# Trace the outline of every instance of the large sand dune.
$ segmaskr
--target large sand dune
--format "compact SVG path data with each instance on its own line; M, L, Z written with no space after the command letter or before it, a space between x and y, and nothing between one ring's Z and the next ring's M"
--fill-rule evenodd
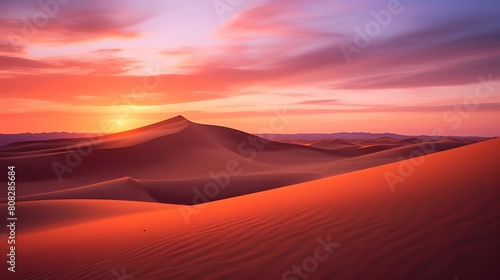
M99 203L78 201L68 208L68 213L60 213L56 201L34 202L21 202L18 208L29 212L30 220L48 220L54 215L59 218L48 227L33 224L28 231L19 230L18 260L20 265L13 279L112 279L117 272L143 279L453 279L499 279L500 243L497 236L500 231L500 196L498 167L500 163L500 140L495 139L423 157L417 161L413 159L276 189L193 206L176 206L153 203L103 201ZM404 177L391 191L386 180L387 173ZM403 166L414 166L413 173L401 173ZM74 213L78 213L78 224L63 221L73 219ZM125 213L121 209L130 207L135 213ZM6 271L1 270L0 278L6 279ZM324 246L330 236L330 246ZM102 210L108 213L99 218ZM69 203L66 199L57 203Z
M419 149L427 145L416 139L410 139L403 143L399 140L388 138L362 140L323 140L321 148L316 147L271 141L236 130L222 127L193 123L179 116L168 120L130 131L85 139L60 139L44 141L13 143L0 148L0 165L16 165L22 174L17 180L24 186L18 190L17 197L19 201L55 199L109 199L143 201L182 204L193 204L238 196L376 166L409 158L415 151L420 155L441 151L469 144L462 141L439 140L432 142L433 149ZM197 198L195 194L214 182L220 186L217 195ZM6 202L5 195L0 202Z

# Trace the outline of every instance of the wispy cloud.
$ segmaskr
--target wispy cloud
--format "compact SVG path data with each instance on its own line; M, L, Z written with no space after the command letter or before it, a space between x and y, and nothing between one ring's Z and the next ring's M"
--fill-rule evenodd
M158 108L168 108L168 112L189 113L201 119L228 118L247 118L249 123L264 117L263 108L268 109L270 104L290 106L290 112L313 122L324 123L323 115L342 114L356 114L356 119L367 118L364 124L374 124L367 114L407 114L417 118L446 109L470 91L479 76L492 74L493 83L498 84L500 77L500 18L495 14L500 8L500 1L484 0L479 4L464 0L431 0L405 1L402 13L392 17L391 24L348 64L338 43L352 41L358 28L363 29L367 22L373 21L373 11L379 11L387 6L387 1L264 0L245 2L230 18L220 23L211 3L192 6L183 1L83 1L75 0L60 6L43 27L31 28L27 25L35 13L43 10L37 0L19 1L8 0L0 2L0 83L3 99L23 99L33 110L46 107L42 118L49 115L48 111L56 109L53 103L83 109L72 111L94 117L93 106L101 107L110 106L110 100L133 95L133 89L144 82L144 77L163 80L141 105L151 107L138 113L151 118L163 119ZM495 93L488 101L483 100L478 113L497 117L499 97ZM140 71L142 66L157 67L158 71L151 75ZM19 36L17 48L12 48L11 35ZM50 103L32 103L33 99Z

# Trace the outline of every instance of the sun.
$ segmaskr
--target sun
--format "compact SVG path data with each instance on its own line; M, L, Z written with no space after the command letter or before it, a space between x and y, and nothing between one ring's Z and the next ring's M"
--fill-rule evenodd
M119 124L117 125L122 125L123 123L121 120L117 122Z

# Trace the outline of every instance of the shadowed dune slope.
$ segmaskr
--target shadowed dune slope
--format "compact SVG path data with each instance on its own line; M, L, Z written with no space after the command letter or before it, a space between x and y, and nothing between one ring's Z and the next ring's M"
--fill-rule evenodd
M221 177L216 181L212 178L203 178L182 180L162 181L142 181L127 177L81 187L77 187L65 190L41 193L16 197L17 201L31 201L61 199L98 199L121 200L191 205L243 195L271 189L296 183L316 179L319 177L308 174L264 174L252 175ZM213 187L206 191L207 185L215 186L215 190ZM7 199L2 199L0 202L7 203Z

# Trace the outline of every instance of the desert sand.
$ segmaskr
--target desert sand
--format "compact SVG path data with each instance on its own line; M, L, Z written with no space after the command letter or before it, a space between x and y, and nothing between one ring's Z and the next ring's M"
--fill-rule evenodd
M13 278L5 269L0 271L0 279L400 279L497 279L500 275L500 243L497 236L500 231L500 172L500 139L494 139L469 145L448 139L435 142L432 151L413 141L405 144L384 138L385 145L393 141L394 147L365 153L323 149L301 145L270 142L249 162L247 156L238 153L238 144L247 143L249 135L235 130L192 123L184 119L177 118L141 130L103 137L101 144L60 184L46 165L65 158L65 147L77 144L71 140L8 145L0 149L1 163L15 162L19 173L24 169L35 174L20 182L17 262L18 271ZM193 201L193 188L201 191L211 179L209 172L237 170L226 166L232 159L241 163L239 173L230 176L229 183L215 196ZM406 159L415 151L421 151L421 157ZM377 144L357 143L361 149ZM36 187L39 179L45 182Z
M347 140L326 140L318 147L270 141L241 131L223 127L193 123L180 116L168 120L130 131L85 139L59 139L43 141L13 143L0 148L0 164L22 166L23 175L16 179L25 186L17 191L17 201L56 199L112 199L184 204L195 204L193 188L203 192L205 185L215 182L219 185L226 185L217 196L203 199L210 201L242 195L381 165L407 158L415 151L422 151L421 155L437 152L470 144L459 140L453 141L446 139L433 141L431 146L415 138L404 141L387 138L351 141L351 146L341 148L336 143L347 143ZM228 174L228 168L233 169L235 174ZM6 202L6 198L0 198L0 202Z

